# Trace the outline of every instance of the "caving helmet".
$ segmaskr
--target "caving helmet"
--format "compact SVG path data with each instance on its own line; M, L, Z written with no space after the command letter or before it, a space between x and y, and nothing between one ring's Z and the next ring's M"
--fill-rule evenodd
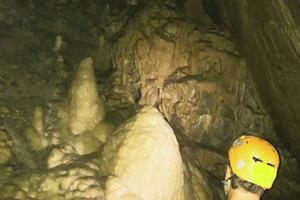
M259 137L255 136L248 135L244 135L235 140L232 146L228 152L229 156L230 166L234 174L235 174L242 179L262 187L262 188L267 189L271 188L276 177L280 161L279 155L274 146L267 141Z

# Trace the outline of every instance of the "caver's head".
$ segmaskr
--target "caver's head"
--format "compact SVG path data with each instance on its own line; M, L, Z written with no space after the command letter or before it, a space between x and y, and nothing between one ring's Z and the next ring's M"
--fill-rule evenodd
M229 165L227 168L225 179L225 192L228 192L229 188L233 190L239 189L256 194L259 196L263 195L264 190L271 188L275 180L280 162L279 155L274 146L267 141L259 137L255 136L248 135L244 135L235 140L228 152L229 161Z

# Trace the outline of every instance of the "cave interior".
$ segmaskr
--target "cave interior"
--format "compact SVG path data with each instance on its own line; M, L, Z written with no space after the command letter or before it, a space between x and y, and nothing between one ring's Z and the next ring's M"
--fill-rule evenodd
M299 199L300 193L300 31L300 1L292 0L255 1L247 0L58 0L1 0L0 5L0 199L39 200L91 199L124 200L171 200L226 199L222 184L228 149L236 138L243 134L257 135L266 139L278 149L281 162L277 178L272 189L266 191L262 199Z

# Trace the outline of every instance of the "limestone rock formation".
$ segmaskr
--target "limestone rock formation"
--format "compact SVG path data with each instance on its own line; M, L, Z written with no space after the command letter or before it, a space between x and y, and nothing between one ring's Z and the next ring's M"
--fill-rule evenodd
M32 127L27 127L24 132L26 138L31 149L35 151L40 151L46 149L48 145L48 139L47 139L44 127L44 123L43 112L41 107L37 106L34 111L32 125Z
M34 1L2 0L0 7L0 199L39 200L102 200L125 199L155 200L159 199L198 200L225 200L222 183L226 153L229 144L242 132L255 133L268 139L277 146L281 156L281 168L273 189L265 194L266 199L279 200L283 199L298 200L300 191L300 174L298 161L284 148L288 146L298 150L297 114L298 106L297 82L299 78L298 61L298 2L277 0L271 1L178 0L130 0L96 1L60 0ZM275 134L275 130L287 141L284 147ZM211 11L212 20L204 12L202 6ZM220 10L210 7L219 1ZM224 24L221 23L218 11L222 11ZM141 105L146 107L136 114ZM272 118L264 110L269 110ZM252 77L247 70L251 69ZM260 97L264 100L262 105Z
M97 179L97 166L92 162L88 162L83 165L77 166L72 165L66 168L56 168L50 171L44 172L24 173L4 185L0 189L1 195L1 199L14 199L25 200L29 199L38 200L62 200L85 199L95 199L104 200L104 191L101 184L105 180Z
M285 1L281 0L267 1L259 1L255 2L250 0L243 1L235 0L231 1L219 0L207 1L208 2L214 2L215 7L210 6L211 15L216 15L217 10L221 24L229 30L236 43L241 54L246 60L256 86L259 95L271 116L277 128L279 136L296 156L300 161L300 150L299 146L300 136L300 114L300 91L299 87L300 83L300 73L299 69L300 51L300 26L299 1Z
M106 143L108 139L115 130L117 128L111 122L107 121L101 121L101 122L97 124L97 125L89 134L93 135L96 138L102 143L104 144Z
M70 90L70 127L71 131L74 135L78 135L83 133L83 132L92 130L97 124L99 122L105 117L105 114L103 102L99 99L98 95L97 84L95 78L93 67L93 59L89 57L82 60L77 71Z
M44 135L39 134L34 128L30 127L29 127L25 129L24 134L26 138L28 144L30 148L34 151L39 151L43 150L48 146L48 142Z
M50 153L48 157L47 164L48 168L51 168L56 167L63 164L65 164L70 160L65 159L64 156L64 152L60 149L53 149Z
M74 144L72 144L75 149L78 153L80 155L84 155L92 153L96 151L99 147L101 145L100 140L93 135L88 132L87 132L80 135L76 136L72 142Z
M180 14L158 2L149 2L145 8L129 23L120 38L115 42L113 52L113 62L116 69L114 82L112 83L111 96L121 96L123 104L136 105L150 105L158 106L160 111L164 114L176 133L181 133L191 140L199 143L203 142L219 148L225 150L232 141L243 131L250 131L260 133L268 133L267 137L276 139L272 122L261 105L243 59L240 57L234 44L229 38L228 33L215 27L199 27L192 23L182 20Z
M108 179L105 192L107 200L133 199L152 200L173 200L177 199L180 200L184 199L184 188L183 165L178 146L175 136L171 128L156 109L149 107L145 107L136 116L128 121L119 128L105 147L102 157L104 163L103 170L112 175Z
M104 145L115 129L114 125L111 123L107 121L100 121L95 128L90 131L87 131L81 134L76 136L72 136L67 140L65 139L67 143L73 146L76 151L79 155L85 155L96 152L97 151Z
M48 153L47 162L47 168L50 169L58 166L65 165L69 164L73 162L79 157L77 152L76 151L73 146L66 144L62 146L57 148L53 148L49 154Z
M43 111L41 107L37 106L34 111L33 117L32 128L33 126L35 130L40 134L44 134L44 126Z

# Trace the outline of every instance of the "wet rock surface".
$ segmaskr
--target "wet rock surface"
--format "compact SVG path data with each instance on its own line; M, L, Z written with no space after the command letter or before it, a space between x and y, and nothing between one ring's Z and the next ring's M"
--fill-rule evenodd
M202 141L216 147L225 150L235 137L243 131L263 133L268 133L267 137L276 139L272 122L259 101L247 70L245 63L238 53L234 45L229 38L228 33L215 27L200 27L186 21L174 11L158 4L152 3L143 9L126 28L123 33L113 46L113 62L116 69L116 76L111 93L116 93L123 98L123 102L134 106L143 105L157 106L174 128L194 142L202 143Z
M0 65L0 199L56 199L111 199L147 199L148 188L153 186L152 199L225 199L221 184L226 160L226 151L233 140L242 133L254 133L268 139L277 146L280 152L282 165L274 188L266 194L265 199L297 199L300 190L298 164L294 156L289 153L278 138L272 121L260 99L256 88L248 71L248 65L240 55L228 32L213 24L211 19L204 13L192 13L193 0L179 3L175 1L83 1L70 0L50 1L6 1L1 2L0 28L1 32ZM156 167L161 167L166 177L162 182ZM149 116L138 108L152 106ZM164 186L155 189L160 183ZM168 151L164 148L169 145Z
M177 141L174 133L168 123L164 120L162 115L154 108L150 107L146 107L139 111L136 116L125 123L116 131L108 142L101 156L102 167L105 174L112 174L108 179L106 186L106 196L107 200L129 199L142 199L149 200L153 199L162 200L171 200L176 199L180 200L189 199L189 193L184 194L185 188L183 176L183 165ZM187 192L190 189L186 188Z
M299 160L300 160L299 154L300 150L298 143L300 138L299 129L300 115L298 114L300 110L299 102L300 100L299 80L300 74L299 68L300 58L300 22L299 24L300 15L298 11L300 5L300 1L286 1L278 0L270 2L266 1L252 2L254 1L230 1L216 0L214 5L216 5L215 9L219 9L219 14L222 19L224 26L229 29L238 46L241 53L245 58L261 98L266 108L270 114L278 131L280 137ZM217 12L211 12L212 15ZM210 5L211 9L214 6Z

